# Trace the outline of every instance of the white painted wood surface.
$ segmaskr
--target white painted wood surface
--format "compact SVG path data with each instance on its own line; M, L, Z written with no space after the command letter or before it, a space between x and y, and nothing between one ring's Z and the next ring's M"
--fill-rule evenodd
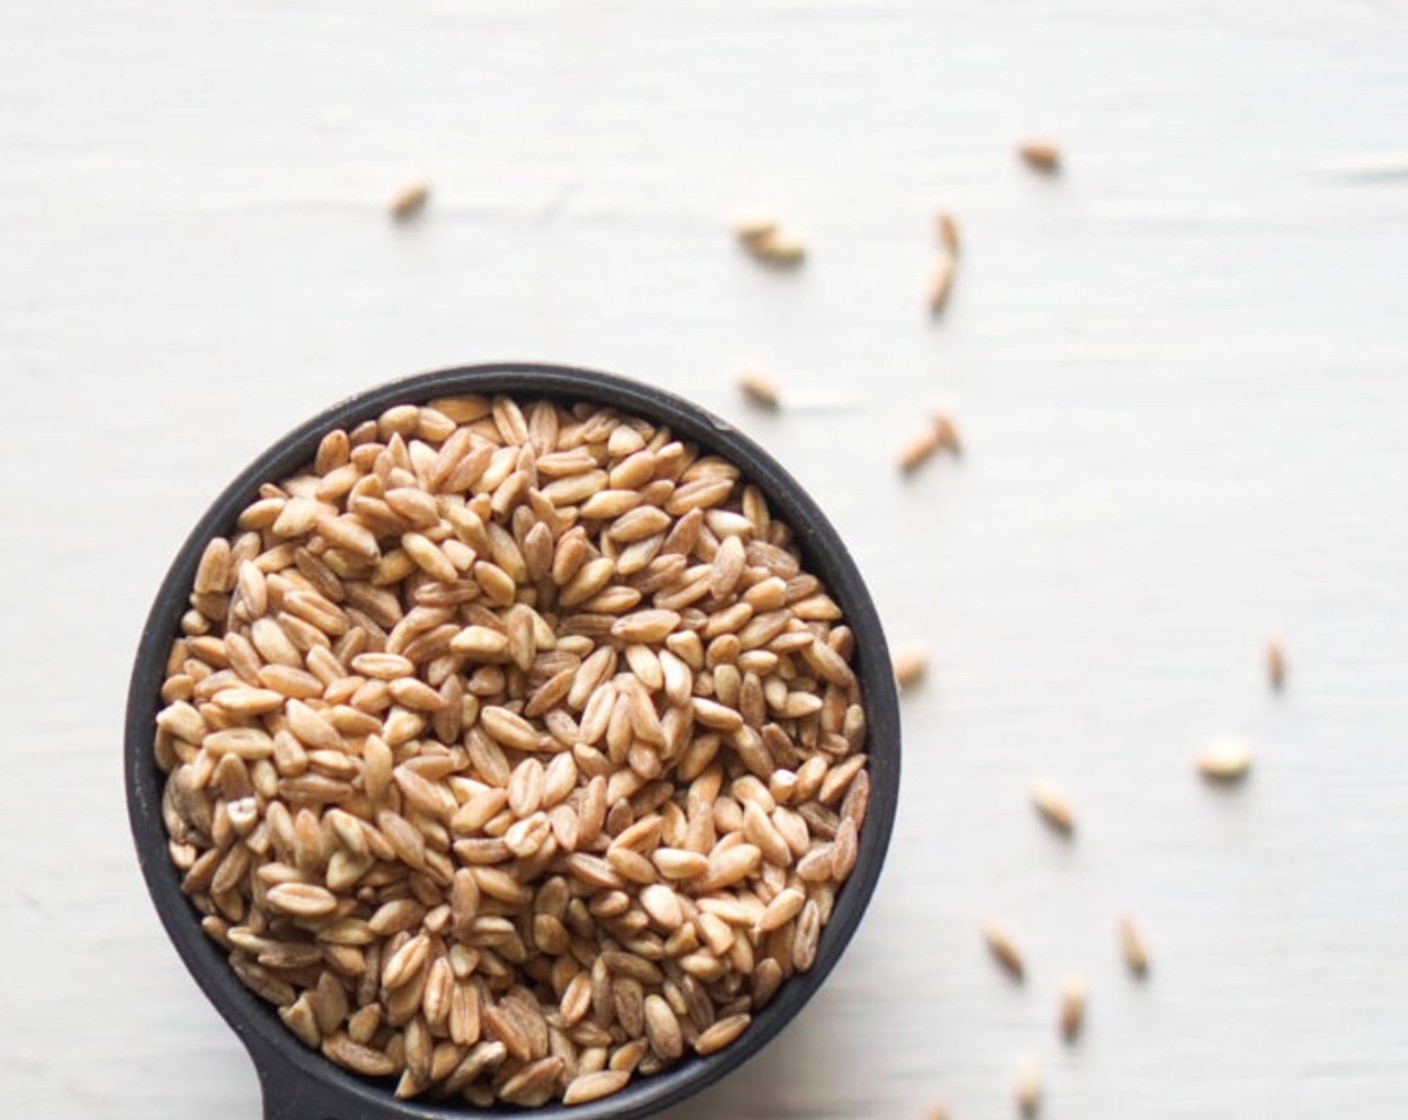
M907 703L906 784L891 862L863 930L825 993L763 1057L676 1117L905 1117L942 1098L959 1118L1011 1116L1010 1077L1022 1054L1043 1060L1050 1117L1400 1116L1408 1089L1408 748L1408 332L1408 28L1401 5L1367 0L1228 5L1201 0L723 4L5 1L0 16L0 470L7 483L0 661L8 770L0 816L0 946L9 965L0 1006L0 1083L6 1116L44 1118L256 1117L257 1086L245 1056L185 975L150 911L127 839L118 760L124 683L141 619L168 558L204 505L253 453L328 400L397 374L494 356L570 360L652 379L735 418L793 468L851 540L899 646L930 644L937 672ZM769 275L741 257L722 230L730 211L771 204L810 236L814 256L797 275ZM891 456L928 406L952 407L970 453L900 484ZM921 310L937 205L958 213L967 244L949 316L933 325ZM1190 760L1204 738L1227 729L1250 735L1260 752L1251 783L1226 797L1199 787ZM1082 814L1074 845L1053 843L1023 800L1038 775L1069 788ZM1014 990L986 960L976 929L987 912L1004 916L1030 956L1031 982ZM735 397L731 375L746 360L770 364L796 406L776 419L751 414ZM1146 919L1156 963L1147 985L1129 983L1114 954L1113 913L1127 906ZM1055 992L1067 970L1087 974L1092 990L1088 1037L1069 1052L1054 1039ZM1068 173L1049 183L1016 166L1014 141L1046 131L1066 147ZM435 182L423 222L393 229L383 201L418 173ZM1270 633L1285 634L1292 668L1285 698L1267 695L1259 651Z

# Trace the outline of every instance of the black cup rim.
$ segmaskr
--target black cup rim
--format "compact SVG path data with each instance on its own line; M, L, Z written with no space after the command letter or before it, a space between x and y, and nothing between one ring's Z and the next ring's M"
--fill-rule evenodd
M140 637L128 694L124 767L130 825L146 885L169 937L195 981L250 1051L263 1085L266 1116L348 1120L460 1120L477 1115L503 1115L524 1110L500 1107L489 1110L393 1097L389 1083L353 1076L297 1041L267 1004L239 984L222 951L200 928L199 915L179 890L179 877L170 863L160 810L162 779L150 749L165 659L206 541L229 530L260 484L308 465L323 432L377 416L390 405L474 392L597 402L668 424L677 434L730 459L763 490L774 512L791 526L809 569L819 575L840 604L854 633L867 718L871 800L856 867L838 896L812 971L788 981L737 1042L706 1058L690 1056L661 1074L633 1080L620 1094L572 1108L555 1103L531 1111L540 1120L634 1120L678 1103L719 1080L764 1048L818 991L853 936L872 895L888 848L898 797L900 762L900 724L896 689L881 623L864 581L837 532L805 490L769 454L729 423L687 400L646 384L594 370L544 363L498 362L433 371L386 383L344 399L284 435L251 462L211 504L182 545L162 581Z

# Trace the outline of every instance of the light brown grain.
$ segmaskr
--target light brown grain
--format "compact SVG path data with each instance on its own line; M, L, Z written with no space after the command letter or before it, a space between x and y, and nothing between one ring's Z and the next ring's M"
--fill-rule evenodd
M1273 639L1267 643L1264 656L1268 684L1272 690L1279 693L1283 691L1287 672L1286 654L1283 644L1278 640Z
M938 449L955 457L961 456L963 452L963 444L955 423L951 417L943 413L937 413L932 418L932 422L938 442Z
M1137 979L1143 979L1148 973L1150 966L1150 959L1146 940L1140 925L1132 916L1125 914L1117 918L1117 933L1123 958L1129 971Z
M751 1022L751 1016L745 1013L739 1013L728 1016L717 1021L699 1035L693 1045L696 1052L702 1056L707 1056L718 1051L739 1037Z
M897 654L893 666L896 682L901 690L911 689L922 680L926 673L928 665L928 657L925 652L918 650L908 650Z
M1047 175L1055 175L1062 167L1062 152L1055 142L1042 138L1031 138L1020 143L1017 150L1018 154L1027 167L1036 172Z
M956 257L960 251L961 241L958 225L956 220L952 213L947 211L939 211L935 218L935 228L941 247L948 253Z
M906 473L914 472L934 455L940 448L939 434L933 424L929 424L924 430L902 445L898 454L898 462L902 471Z
M1055 831L1065 836L1074 834L1076 820L1074 808L1068 798L1048 782L1041 781L1033 784L1029 789L1029 798L1041 819Z
M757 371L748 371L739 375L737 382L739 389L747 401L766 410L775 411L780 407L781 399L779 391L774 381L765 374Z
M948 304L956 275L956 259L951 253L943 252L939 257L932 271L927 294L927 305L931 314L936 316L942 314Z
M983 922L982 932L991 956L1013 980L1020 983L1025 977L1025 962L1016 944L1004 926L996 920L989 918Z
M408 183L395 193L389 205L390 216L397 221L407 221L418 215L426 206L430 193L430 186L427 181L419 180Z
M807 245L799 236L778 225L770 229L756 231L749 237L740 237L741 244L759 262L777 268L793 268L799 266L807 257Z
M1058 1017L1058 1024L1061 1036L1068 1043L1075 1042L1083 1029L1086 1010L1087 986L1084 980L1078 977L1069 977L1063 983L1060 995Z

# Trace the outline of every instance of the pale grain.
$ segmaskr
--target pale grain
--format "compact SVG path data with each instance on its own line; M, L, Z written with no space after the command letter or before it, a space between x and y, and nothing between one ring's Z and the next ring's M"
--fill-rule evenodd
M1041 1070L1035 1060L1029 1059L1023 1062L1017 1072L1014 1084L1014 1096L1019 1115L1029 1120L1039 1114L1042 1095Z
M945 310L950 298L956 274L956 260L951 253L945 252L940 255L931 275L927 297L927 305L931 314L937 316Z
M755 371L749 371L741 374L738 379L738 387L747 401L765 410L776 411L780 406L781 400L779 391L774 381L765 374Z
M775 224L771 229L757 229L749 236L740 236L741 245L759 262L778 268L794 268L805 260L807 253L806 243L797 235Z
M396 221L407 221L419 214L425 207L429 198L430 186L427 181L422 180L409 183L400 189L393 197L389 205L390 214Z
M1246 777L1251 767L1253 758L1249 744L1239 738L1224 735L1210 742L1199 755L1196 762L1198 772L1209 781L1228 784L1239 782Z

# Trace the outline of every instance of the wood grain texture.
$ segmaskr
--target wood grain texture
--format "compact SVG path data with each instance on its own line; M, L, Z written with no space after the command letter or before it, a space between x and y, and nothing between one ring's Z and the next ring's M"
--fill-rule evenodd
M892 860L862 932L823 996L764 1056L676 1117L912 1117L937 1097L965 1118L1011 1116L1011 1078L1024 1053L1045 1063L1049 1117L1393 1115L1405 1096L1408 617L1408 286L1408 25L1399 6L1373 0L1213 6L1200 0L1005 2L402 4L11 1L0 6L0 465L11 483L0 595L8 773L0 822L0 946L12 962L0 1023L0 1081L11 1116L256 1117L254 1072L163 939L128 850L118 758L124 684L141 619L166 563L203 506L254 452L329 400L402 372L496 357L563 359L649 378L738 420L799 475L852 542L898 645L929 644L931 676L906 699L907 771ZM773 206L810 239L811 257L794 275L760 270L726 236L731 213ZM943 406L960 422L968 453L898 480L892 457L927 408ZM1246 734L1260 752L1247 786L1221 795L1198 784L1191 761L1205 738ZM931 323L924 306L939 205L962 221L964 252L947 314ZM1028 955L1029 983L1014 989L986 960L978 925L989 912L1004 918ZM1053 842L1025 801L1033 778L1056 781L1081 813L1074 843ZM1147 984L1131 984L1118 957L1113 916L1128 907L1145 920L1154 964ZM1090 978L1089 1025L1077 1049L1056 1041L1056 994L1066 973ZM770 366L792 406L773 417L744 409L732 379L747 362ZM1013 146L1032 132L1059 139L1066 165L1054 181L1024 171ZM434 188L422 220L397 228L383 210L398 186L423 174ZM1272 633L1285 636L1290 669L1284 697L1267 692L1260 656Z

